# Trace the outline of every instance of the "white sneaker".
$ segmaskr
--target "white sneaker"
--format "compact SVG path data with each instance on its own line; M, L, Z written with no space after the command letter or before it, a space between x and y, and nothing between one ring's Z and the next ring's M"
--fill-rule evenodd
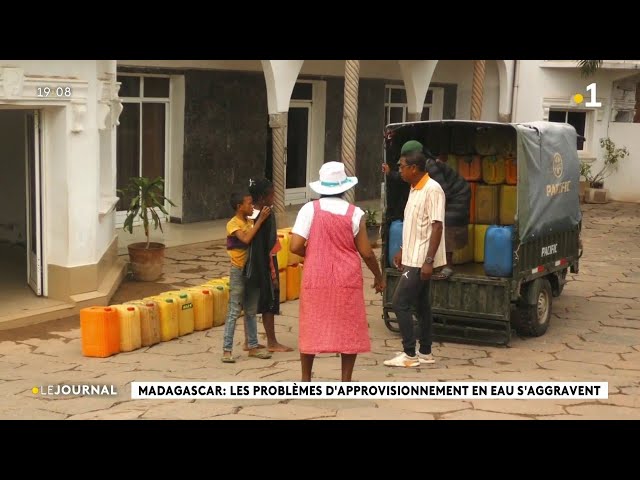
M419 367L420 362L417 356L412 357L407 355L405 352L399 352L399 354L393 358L389 360L383 361L384 365L394 367L404 367L406 368Z
M432 354L433 353L427 354L422 354L418 351L416 351L416 355L419 361L419 363L424 364L433 364L435 363L435 359Z

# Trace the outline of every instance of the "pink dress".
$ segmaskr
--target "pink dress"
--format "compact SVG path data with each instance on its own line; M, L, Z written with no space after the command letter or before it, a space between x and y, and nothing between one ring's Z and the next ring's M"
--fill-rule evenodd
M314 201L314 215L307 243L300 297L299 334L299 351L306 354L333 353L353 354L369 352L371 348L365 309L361 260L355 245L352 227L353 205L349 205L346 215L341 215L321 210L318 200Z

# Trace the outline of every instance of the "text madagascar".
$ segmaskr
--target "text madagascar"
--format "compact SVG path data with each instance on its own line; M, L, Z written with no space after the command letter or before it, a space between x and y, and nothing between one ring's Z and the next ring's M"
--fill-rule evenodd
M359 382L355 383L323 382L304 383L290 382L132 382L131 399L169 398L190 398L213 399L246 398L258 399L263 398L288 399L298 398L353 399L357 398L380 399L514 399L608 399L608 382Z

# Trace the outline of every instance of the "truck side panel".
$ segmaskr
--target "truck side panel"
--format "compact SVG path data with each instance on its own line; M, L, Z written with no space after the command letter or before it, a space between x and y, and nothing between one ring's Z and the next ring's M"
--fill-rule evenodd
M576 273L578 268L578 248L580 227L569 231L553 233L524 244L516 245L514 253L514 278L526 282L573 266ZM540 271L539 267L544 267Z

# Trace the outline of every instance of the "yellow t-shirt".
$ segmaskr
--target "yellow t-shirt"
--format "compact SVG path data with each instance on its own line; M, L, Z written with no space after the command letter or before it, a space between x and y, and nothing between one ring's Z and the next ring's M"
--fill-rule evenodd
M244 221L234 216L227 224L227 252L231 259L232 265L242 269L246 263L248 246L238 239L235 233L238 230L246 232L253 227L253 220Z

